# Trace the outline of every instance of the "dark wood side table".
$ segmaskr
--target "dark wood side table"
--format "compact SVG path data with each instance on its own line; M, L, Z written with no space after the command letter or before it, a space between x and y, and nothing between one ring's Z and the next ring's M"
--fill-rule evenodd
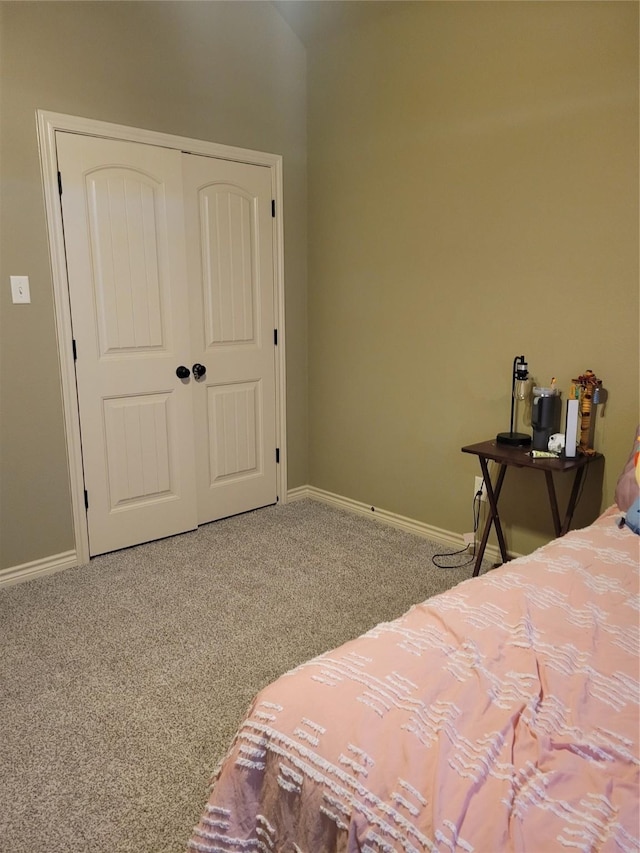
M480 543L472 576L478 576L491 529L494 524L503 563L511 559L508 555L498 512L498 502L506 471L508 467L530 468L544 471L556 536L563 536L569 530L586 466L597 459L604 458L598 453L590 456L578 455L573 458L533 458L530 454L530 448L513 447L497 443L496 439L462 447L462 452L478 456L486 488L489 511ZM575 475L572 489L564 517L561 522L553 478L554 472L563 472L574 471ZM491 482L488 469L488 460L497 462L500 466L495 486Z

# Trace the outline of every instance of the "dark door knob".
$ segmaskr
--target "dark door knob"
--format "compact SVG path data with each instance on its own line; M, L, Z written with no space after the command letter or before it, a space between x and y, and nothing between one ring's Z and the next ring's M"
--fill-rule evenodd
M192 368L194 377L197 379L199 379L206 374L206 366L198 363L195 363Z
M190 375L190 369L182 365L177 367L176 372L177 377L181 379L187 379Z

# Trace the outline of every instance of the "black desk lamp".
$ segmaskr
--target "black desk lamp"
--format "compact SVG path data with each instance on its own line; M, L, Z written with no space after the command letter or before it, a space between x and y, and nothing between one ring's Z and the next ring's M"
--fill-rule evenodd
M515 404L516 397L519 399L524 399L523 383L528 379L528 367L524 355L515 357L513 364L512 382L511 403L510 431L499 433L496 438L497 443L520 447L526 446L530 444L532 439L529 435L522 433L514 432L514 426Z

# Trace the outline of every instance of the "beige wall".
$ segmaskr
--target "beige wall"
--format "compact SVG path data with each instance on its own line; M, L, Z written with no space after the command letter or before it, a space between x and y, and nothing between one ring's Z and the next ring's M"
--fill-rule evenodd
M526 354L534 378L545 385L555 375L565 397L572 377L593 368L610 393L605 415L597 419L597 449L607 454L603 480L596 469L589 476L576 521L585 523L613 499L616 477L628 454L638 416L638 3L466 3L395 3L392 13L374 17L356 36L346 31L308 50L310 482L315 486L452 531L472 530L471 501L478 460L460 453L461 445L489 439L509 426L511 366L514 355ZM552 532L543 476L513 469L505 481L501 511L511 548L527 552ZM560 481L563 500L569 484Z
M1 490L0 569L56 554L73 546L48 252L35 132L35 109L41 108L284 154L289 487L306 483L455 532L471 530L470 500L478 463L458 449L507 428L512 357L523 352L541 383L556 375L565 393L571 377L591 367L603 378L610 396L605 416L597 422L597 447L607 455L604 476L590 475L577 521L584 521L609 502L638 417L638 5L634 3L393 3L361 28L309 47L309 85L305 88L305 51L269 3L0 3L0 148ZM525 552L551 534L543 479L526 472L509 472L501 507L510 546ZM28 308L10 304L8 275L29 274L34 302ZM307 243L309 268L309 435L307 431ZM306 229L307 134L309 159L309 240Z
M14 566L74 548L50 271L36 135L35 110L39 108L280 154L284 156L287 357L288 466L290 487L307 483L306 318L306 58L301 44L270 3L131 2L79 3L2 3L0 57L1 101L0 152L1 181L0 220L1 493L0 568ZM10 299L10 274L29 274L32 294L31 306L12 306Z

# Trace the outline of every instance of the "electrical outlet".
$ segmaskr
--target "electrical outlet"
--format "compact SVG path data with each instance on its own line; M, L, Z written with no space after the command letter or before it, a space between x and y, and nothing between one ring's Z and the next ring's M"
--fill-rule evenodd
M463 534L463 541L465 546L468 546L473 545L474 541L474 532L469 532L471 533L467 533Z
M480 499L482 501L487 501L486 488L483 477L477 476L475 477L474 492L474 500L479 491L481 492Z

